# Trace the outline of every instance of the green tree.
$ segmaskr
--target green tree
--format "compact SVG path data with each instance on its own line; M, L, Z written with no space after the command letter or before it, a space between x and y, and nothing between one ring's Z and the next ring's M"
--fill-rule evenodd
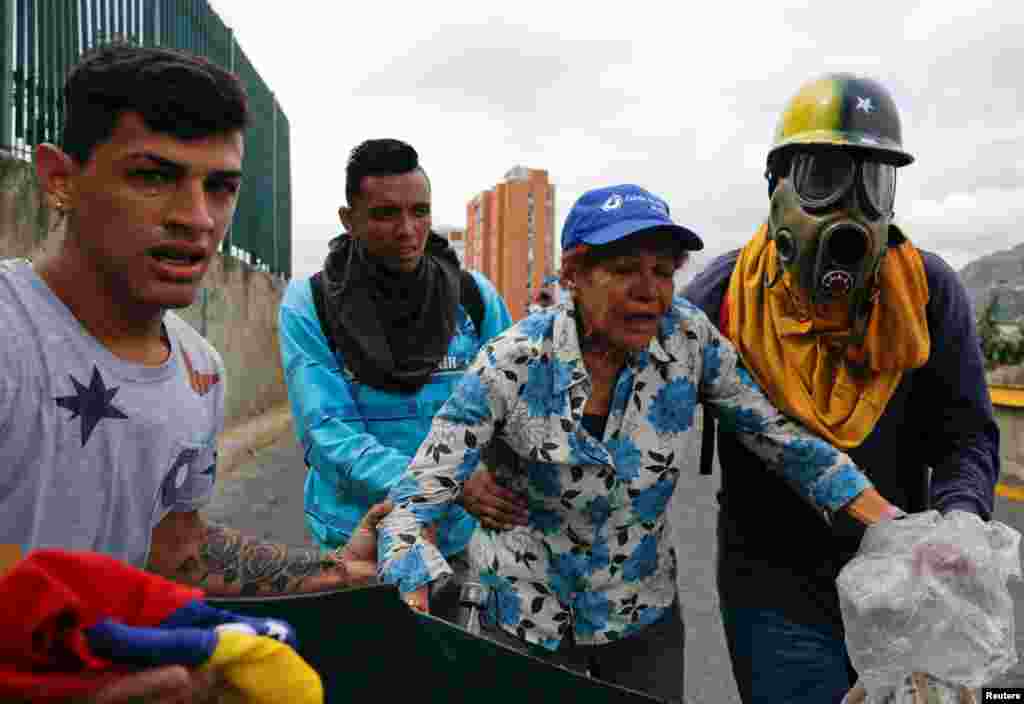
M977 328L987 369L992 369L1000 366L1021 364L1024 360L1024 323L1017 323L1019 334L1014 338L1009 338L1001 332L998 323L997 313L999 309L999 294L994 292L978 319Z
M1000 340L999 330L996 323L995 314L998 307L998 294L993 293L979 317L977 324L978 333L987 367L992 368L997 365L996 358Z

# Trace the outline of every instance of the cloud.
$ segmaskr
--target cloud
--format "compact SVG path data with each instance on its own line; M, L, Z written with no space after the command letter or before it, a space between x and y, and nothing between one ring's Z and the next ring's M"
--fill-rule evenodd
M764 161L780 112L803 82L826 71L849 70L875 76L890 89L901 111L904 142L917 161L899 171L896 206L914 241L959 262L1012 244L1024 199L1024 92L1018 76L1024 61L1024 5L966 0L954 6L905 0L866 0L837 12L834 5L807 0L766 3L716 2L695 13L687 8L648 4L579 6L526 0L501 6L499 18L478 3L376 3L352 8L311 2L302 13L268 13L247 0L217 0L256 66L278 96L292 127L294 218L316 236L296 235L295 257L322 258L319 226L332 233L343 191L345 153L364 138L389 135L409 140L417 148L431 175L437 221L463 225L467 200L496 183L513 164L546 169L556 186L556 223L559 229L573 201L586 189L625 181L639 183L665 197L678 220L702 233L707 246L689 269L747 240L768 213Z
M992 9L994 4L991 0L974 1L964 0L953 4L943 5L934 3L922 2L910 11L904 20L904 36L911 41L923 42L937 37L936 35L962 27L962 23Z
M445 25L427 40L416 44L381 68L368 74L356 87L355 96L379 97L415 95L420 103L439 106L451 113L469 112L486 114L518 129L543 125L556 131L560 125L571 124L565 117L607 103L609 89L601 81L603 66L630 62L632 42L622 39L566 39L551 31L537 31L521 24L492 21L485 24Z
M973 258L1008 248L1021 241L1020 225L1024 220L1024 185L1010 188L989 188L951 193L938 200L920 199L910 203L907 213L902 219L912 240L925 243L934 249L973 253Z
M311 275L320 269L328 252L328 242L341 232L341 227L324 224L298 224L293 226L293 236L292 243L293 247L292 268L293 277L299 277Z

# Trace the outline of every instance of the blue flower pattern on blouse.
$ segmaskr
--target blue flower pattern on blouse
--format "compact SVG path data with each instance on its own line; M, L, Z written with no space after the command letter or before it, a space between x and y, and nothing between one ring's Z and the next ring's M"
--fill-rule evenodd
M623 481L630 481L639 477L642 460L642 456L639 450L629 437L621 437L607 442L607 448L611 452L617 477Z
M439 415L445 416L449 421L470 425L478 423L489 416L488 397L488 389L478 374L465 374L455 390L452 397L446 402L439 411ZM453 398L456 402L451 402Z
M705 346L703 354L703 360L705 383L713 383L718 377L721 364L720 351L720 346L714 342Z
M588 559L588 572L593 573L606 568L610 566L611 553L607 539L602 537L592 545Z
M624 637L627 637L642 630L643 628L656 622L664 615L664 610L648 607L641 607L632 611L635 615L635 620L627 626L623 633Z
M460 359L471 359L476 352L477 346L474 342L478 334L476 327L469 315L465 315L459 324L458 331L453 337L454 344L450 348L449 354L456 356Z
M580 420L592 387L581 354L571 304L530 316L487 344L440 413L402 480L391 495L396 507L379 525L378 572L381 579L407 592L452 571L423 533L437 506L448 506L478 461L480 450L497 434L520 459L510 467L497 467L499 482L526 487L530 501L529 525L506 531L476 531L466 553L490 591L488 614L506 631L553 650L570 630L579 644L600 644L631 635L662 617L675 597L675 556L669 544L665 510L679 473L696 468L694 408L701 401L724 423L741 431L740 439L816 509L836 510L871 485L849 458L792 423L771 406L749 375L738 366L735 350L699 310L680 297L659 323L660 334L623 369L611 401L604 441L588 434Z
M637 581L653 573L656 567L658 557L656 538L651 534L645 536L638 546L624 563L622 573L624 579L628 582Z
M599 633L607 631L611 609L611 604L606 594L599 592L583 592L576 596L573 605L576 615L576 634L585 638L592 637Z
M547 574L551 587L561 600L568 602L578 590L586 589L585 576L589 567L586 559L571 551L555 555Z
M562 516L558 513L552 510L540 509L530 509L529 524L546 535L556 534L561 528L563 521Z
M456 471L456 481L466 481L478 467L481 454L481 448L473 448L466 451Z
M761 420L759 415L752 409L741 409L731 417L722 421L722 427L734 433L755 432L760 426Z
M595 527L602 526L606 523L611 514L612 508L606 496L596 496L590 503L587 508L587 512L591 522Z
M491 592L489 602L489 608L493 608L493 612L492 619L496 619L498 623L504 626L516 626L520 617L520 601L513 589L499 589Z
M677 433L685 431L691 427L693 423L697 397L696 387L691 381L685 378L677 378L660 388L652 403L647 417L658 433Z
M535 341L540 341L545 336L550 334L553 328L552 322L554 318L554 313L550 311L545 311L533 314L524 319L516 326L517 330L517 334L525 336Z
M662 480L639 492L633 499L635 514L643 521L653 521L663 513L675 487L674 481Z
M595 439L581 428L579 431L571 434L568 439L569 448L571 452L572 459L571 461L577 464L585 464L600 460L605 453L599 441Z
M526 467L527 473L530 483L542 494L547 497L559 497L562 490L558 468L550 463L535 461L526 461Z
M541 359L529 365L526 385L520 396L528 405L530 415L536 417L545 417L561 413L566 403L566 397L564 392L558 393L554 391L556 377L554 373L554 366L548 359Z

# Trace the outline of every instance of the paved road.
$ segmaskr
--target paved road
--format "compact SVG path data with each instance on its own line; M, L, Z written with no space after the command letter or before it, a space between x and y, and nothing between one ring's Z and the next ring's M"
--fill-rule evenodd
M687 700L695 704L738 704L739 700L732 675L718 613L717 597L714 586L714 525L716 513L715 493L718 487L718 471L711 477L701 477L695 472L682 474L670 509L680 567L679 586L687 626L686 685ZM309 544L302 517L302 495L305 472L300 448L290 433L273 445L263 450L221 482L217 495L207 511L208 516L253 534L294 545ZM1024 532L1024 503L997 496L996 518ZM1024 687L1024 664L1019 664L994 685ZM1024 583L1014 581L1010 586L1019 619L1024 612ZM1024 625L1016 633L1018 653L1024 653Z

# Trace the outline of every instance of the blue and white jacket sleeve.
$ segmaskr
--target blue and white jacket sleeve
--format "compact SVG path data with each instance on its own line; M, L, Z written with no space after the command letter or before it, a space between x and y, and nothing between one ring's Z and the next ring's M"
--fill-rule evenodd
M726 430L736 433L739 440L777 472L812 506L827 517L839 510L873 484L857 467L851 458L783 414L773 406L747 371L737 364L738 356L732 344L701 314L704 321L701 396Z
M365 422L353 400L349 385L328 345L312 302L308 279L290 282L279 310L279 334L283 368L297 434L304 451L306 464L316 468L320 476L335 486L365 497L368 504L381 501L405 470L411 458L407 455L382 444L366 430Z
M378 575L383 583L397 584L403 593L408 593L446 574L451 574L451 570L439 550L425 538L424 529L442 518L460 493L463 484L472 474L480 461L481 449L492 439L496 421L506 416L506 399L515 397L506 379L500 380L489 360L489 350L485 346L465 374L454 392L434 418L431 430L418 450L407 472L388 495L395 507L378 525Z

